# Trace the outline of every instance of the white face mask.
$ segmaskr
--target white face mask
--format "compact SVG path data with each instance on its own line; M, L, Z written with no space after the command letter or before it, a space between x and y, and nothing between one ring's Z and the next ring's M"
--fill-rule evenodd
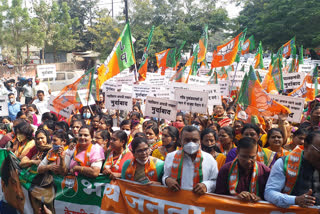
M195 153L199 150L200 146L200 144L198 143L192 142L190 142L186 144L183 146L184 153L185 151L186 153L191 155Z
M149 161L149 158L145 161L144 162L136 158L136 160L139 164L144 165Z
M14 98L10 98L10 102L12 103L16 100Z
M151 145L155 143L155 139L148 139L147 142L150 146Z
M131 131L129 130L124 130L124 131L127 135L128 137L130 135Z

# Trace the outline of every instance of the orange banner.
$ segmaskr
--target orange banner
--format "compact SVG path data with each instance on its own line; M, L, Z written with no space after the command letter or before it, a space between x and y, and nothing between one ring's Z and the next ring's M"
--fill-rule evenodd
M268 203L246 203L231 197L224 196L213 194L206 194L202 196L198 196L191 191L182 190L178 192L173 192L165 187L159 186L142 185L122 180L117 181L109 184L108 183L105 189L101 205L101 213L148 213L152 214L159 213L203 214L207 213L226 214L230 213L235 214L245 213L260 214L282 213L299 214L319 214L318 209L302 208L295 206L291 206L291 208L285 209L278 208Z

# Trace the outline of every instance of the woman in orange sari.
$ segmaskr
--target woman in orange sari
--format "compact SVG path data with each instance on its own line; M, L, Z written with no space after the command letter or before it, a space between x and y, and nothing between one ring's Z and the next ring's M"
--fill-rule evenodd
M269 130L267 136L267 142L265 146L267 148L277 153L277 159L284 156L289 155L287 154L291 153L283 148L284 140L283 142L284 136L283 132L279 129L277 128L273 128Z
M150 149L152 153L153 151L161 146L162 146L162 142L159 137L159 129L157 125L158 124L154 122L154 123L150 125L146 128L145 133L147 137L148 143L150 145Z

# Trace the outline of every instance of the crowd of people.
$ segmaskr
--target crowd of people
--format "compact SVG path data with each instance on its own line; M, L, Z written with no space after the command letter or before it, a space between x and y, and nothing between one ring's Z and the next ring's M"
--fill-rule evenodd
M38 174L79 175L94 178L102 174L112 179L125 179L147 184L166 185L171 191L190 190L199 195L210 193L235 196L244 201L251 202L265 200L279 207L287 208L292 205L298 205L302 207L320 206L320 132L319 128L320 116L320 99L316 99L308 104L300 124L291 124L284 115L279 115L277 119L270 117L264 117L264 123L246 123L236 118L236 110L232 102L214 106L213 115L181 112L177 114L175 122L146 117L141 109L143 105L140 100L133 100L133 108L131 112L127 112L105 109L103 95L96 105L82 107L69 118L64 118L46 109L48 94L41 88L36 91L37 98L32 96L23 104L17 103L15 93L9 93L9 116L1 118L0 130L1 132L0 147L11 150L20 161L20 168L36 166ZM51 202L45 201L49 208ZM41 197L37 203L41 204Z

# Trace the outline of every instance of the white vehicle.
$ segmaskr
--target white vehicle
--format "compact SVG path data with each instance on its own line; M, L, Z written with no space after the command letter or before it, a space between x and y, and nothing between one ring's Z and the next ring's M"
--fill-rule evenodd
M71 71L57 71L56 74L56 78L47 78L42 79L42 82L46 83L51 90L52 91L60 91L66 86L75 82L80 77L84 74L84 70L75 70Z

